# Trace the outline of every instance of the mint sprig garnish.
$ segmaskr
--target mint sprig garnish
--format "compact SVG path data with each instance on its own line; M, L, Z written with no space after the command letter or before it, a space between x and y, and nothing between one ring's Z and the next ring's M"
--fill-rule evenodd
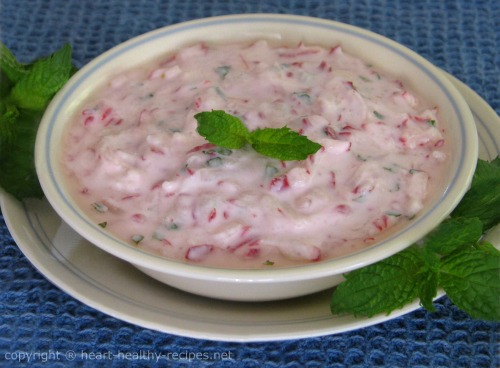
M39 184L34 165L34 144L39 123L46 107L56 92L65 84L76 69L71 62L71 49L70 45L65 45L50 56L38 59L31 63L25 64L19 62L4 44L0 42L0 173L0 186L19 200L31 197L42 197L43 193Z
M485 231L499 223L500 207L498 202L500 195L498 188L500 183L500 157L490 163L479 159L471 187L449 219L443 222L420 242L386 259L374 264L351 272L345 275L346 280L336 287L331 300L331 310L333 314L349 313L354 315L371 317L379 313L389 314L418 298L422 306L430 311L434 311L433 300L441 286L455 305L473 317L488 320L500 321L500 252L491 244L481 240ZM468 211L464 204L471 204Z
M212 110L212 111L199 113L194 116L198 123L197 132L209 142L221 147L231 149L238 149L243 148L246 144L250 144L254 150L263 155L285 161L294 160L304 160L310 155L316 153L321 147L321 145L294 131L285 126L280 128L263 128L250 131L238 117L228 114L221 110Z

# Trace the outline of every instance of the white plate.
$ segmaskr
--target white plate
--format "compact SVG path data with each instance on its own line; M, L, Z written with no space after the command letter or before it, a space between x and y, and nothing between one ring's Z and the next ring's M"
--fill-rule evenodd
M58 217L46 201L31 201L21 204L10 196L2 194L0 200L2 211L8 227L18 246L35 267L53 283L78 300L102 312L122 320L147 328L173 334L211 340L238 341L266 341L292 339L333 334L353 330L372 325L397 317L419 308L418 301L388 315L379 315L370 319L345 316L331 316L329 308L331 290L292 300L262 303L242 303L214 300L185 293L169 287L148 277L128 264L106 253L84 240ZM465 85L450 76L470 105L477 123L480 145L480 158L491 159L500 153L500 119L491 107Z

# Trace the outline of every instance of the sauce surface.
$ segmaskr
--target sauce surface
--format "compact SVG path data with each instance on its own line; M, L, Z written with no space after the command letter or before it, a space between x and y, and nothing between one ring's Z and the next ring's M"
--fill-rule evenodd
M445 164L448 154L445 134L436 108L406 89L402 82L347 54L338 46L329 49L315 46L275 47L263 40L249 44L207 45L199 44L185 48L157 63L117 75L86 101L66 132L61 158L74 198L95 222L126 242L169 258L211 266L237 268L280 267L320 261L346 254L369 246L395 224L412 219L419 212ZM238 116L249 129L287 126L323 146L317 153L302 161L281 161L260 155L248 147L238 150L228 150L207 143L196 131L195 113L214 109Z

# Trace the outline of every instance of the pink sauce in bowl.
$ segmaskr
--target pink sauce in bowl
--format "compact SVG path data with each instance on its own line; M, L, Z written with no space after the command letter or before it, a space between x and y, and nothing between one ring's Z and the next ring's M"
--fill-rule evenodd
M449 156L447 138L437 108L412 92L400 81L345 53L340 46L322 47L300 44L294 47L275 47L265 41L220 45L200 43L180 50L158 62L115 75L105 86L85 100L65 133L61 160L73 197L96 224L128 243L168 258L202 265L226 268L276 268L327 260L360 250L376 242L395 226L412 220L423 207L435 183L439 183ZM321 144L323 148L306 160L284 162L262 156L251 149L227 150L208 144L196 131L195 113L213 109L239 116L249 129L287 126Z

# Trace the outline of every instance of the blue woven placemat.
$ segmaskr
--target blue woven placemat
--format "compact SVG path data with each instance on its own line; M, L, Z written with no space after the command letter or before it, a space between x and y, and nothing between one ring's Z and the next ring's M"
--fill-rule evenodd
M18 364L11 359L23 353L40 353L29 366L58 367L72 366L68 359L54 359L57 352L84 351L89 353L154 351L214 353L228 352L232 360L163 361L163 366L271 367L376 367L499 367L500 324L472 319L452 305L446 296L436 303L437 313L420 310L375 326L331 336L277 342L247 343L213 342L171 335L135 326L106 315L81 303L54 286L32 266L17 247L0 216L0 366L27 366L26 360ZM368 0L351 1L339 0L248 0L238 1L172 0L168 1L148 0L0 0L0 38L22 61L29 61L55 50L67 41L72 45L75 64L80 67L104 51L132 37L165 25L208 16L241 13L289 13L313 16L344 22L372 30L406 45L464 82L477 92L500 114L500 2L496 0L416 0L412 1ZM151 366L153 362L137 359L99 359L75 360L73 366Z

